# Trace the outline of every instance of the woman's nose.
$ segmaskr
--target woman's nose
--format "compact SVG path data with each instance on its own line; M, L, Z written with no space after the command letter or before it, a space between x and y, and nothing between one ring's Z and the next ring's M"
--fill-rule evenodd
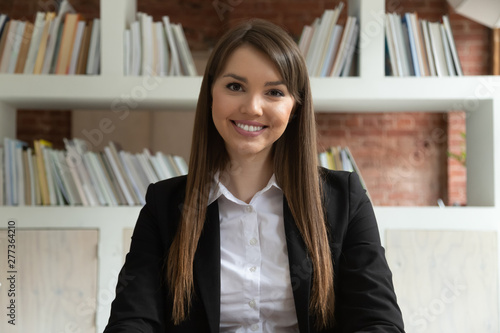
M257 95L249 94L247 99L246 97L245 101L241 107L242 114L243 113L254 116L261 116L263 112L263 102L261 96Z

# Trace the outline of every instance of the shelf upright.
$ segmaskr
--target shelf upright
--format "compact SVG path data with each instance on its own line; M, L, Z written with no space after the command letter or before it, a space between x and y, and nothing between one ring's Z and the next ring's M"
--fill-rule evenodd
M357 20L360 26L359 32L358 49L358 74L361 79L381 79L385 76L384 71L385 66L384 53L384 40L385 36L384 29L385 0L350 0L348 3L348 15L357 17Z
M107 0L100 2L101 28L101 75L106 76L124 76L124 31L135 19L137 5L135 0Z
M12 138L16 138L16 109L10 105L7 104L0 101L0 142L4 143L3 142L3 138L7 137Z

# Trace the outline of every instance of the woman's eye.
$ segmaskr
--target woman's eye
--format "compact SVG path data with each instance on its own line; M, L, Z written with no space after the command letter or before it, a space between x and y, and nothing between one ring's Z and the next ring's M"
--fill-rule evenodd
M269 94L274 97L284 97L285 95L282 91L275 89L269 91Z
M242 90L242 86L240 84L236 83L230 83L226 85L227 88L232 91L240 91Z

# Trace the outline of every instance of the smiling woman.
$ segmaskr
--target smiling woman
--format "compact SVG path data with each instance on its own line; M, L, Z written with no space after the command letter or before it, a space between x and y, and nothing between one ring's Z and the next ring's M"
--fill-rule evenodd
M212 116L215 127L223 139L231 163L229 173L231 177L225 185L237 197L248 203L256 192L264 187L273 173L273 163L271 151L274 143L281 137L287 127L294 104L294 100L283 81L279 72L269 58L261 51L250 45L243 45L234 51L228 59L220 77L215 80L212 90ZM254 176L240 177L250 173ZM240 179L246 179L245 184L241 183Z
M308 74L304 60L295 42L283 29L264 20L252 20L234 27L221 38L210 56L203 79L197 106L188 175L159 182L150 186L133 234L131 247L121 274L135 277L125 285L119 285L106 332L322 332L403 332L403 322L393 289L391 273L387 265L371 203L355 174L318 169L315 122Z

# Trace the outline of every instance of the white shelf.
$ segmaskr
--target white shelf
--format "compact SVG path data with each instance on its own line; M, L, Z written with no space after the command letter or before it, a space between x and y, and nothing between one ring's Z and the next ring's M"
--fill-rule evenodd
M22 108L35 109L106 109L115 110L126 105L129 109L180 110L195 110L201 83L201 77L144 77L106 76L73 76L1 74L0 79L0 101L14 109ZM311 83L315 112L371 112L442 111L457 110L476 111L485 103L500 98L500 76L465 76L463 77L446 77L402 78L384 77L368 79L359 77L339 78L311 78Z
M13 74L2 74L0 78L0 101L14 108L45 109L79 109L122 110L123 106L131 110L136 109L191 110L195 108L201 84L201 77L136 77L104 75L100 76L17 75Z

